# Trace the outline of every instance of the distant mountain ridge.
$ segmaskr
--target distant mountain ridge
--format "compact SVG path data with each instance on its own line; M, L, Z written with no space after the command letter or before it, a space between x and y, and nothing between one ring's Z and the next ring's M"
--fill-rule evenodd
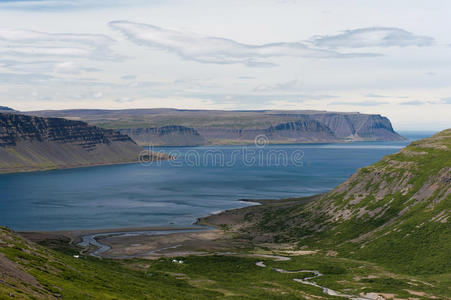
M168 109L135 109L133 110L74 110L29 112L29 114L50 117L62 117L85 121L92 125L119 130L123 133L131 136L138 144L146 145L186 146L216 144L242 144L253 143L256 136L266 135L269 141L275 143L297 143L362 141L366 140L381 141L389 141L404 140L401 136L394 131L389 119L380 115L319 111L279 111L273 110L251 111L186 110Z
M95 165L134 162L139 161L139 155L142 150L131 138L114 130L108 130L89 125L84 122L68 120L57 118L45 118L22 115L14 113L0 113L0 173L76 167ZM155 154L155 160L159 156Z
M0 111L15 111L15 110L9 107L4 106L0 106Z
M205 139L201 136L197 130L183 126L177 125L170 125L168 126L159 127L151 128L141 128L119 129L120 132L129 136L133 139L137 141L141 144L146 144L146 141L149 141L148 145L157 146L195 146L202 145L206 143Z

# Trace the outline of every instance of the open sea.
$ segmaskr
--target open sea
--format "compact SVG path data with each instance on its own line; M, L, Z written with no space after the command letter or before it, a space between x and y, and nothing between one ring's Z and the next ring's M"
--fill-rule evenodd
M374 163L384 156L398 151L412 140L432 135L433 133L399 132L410 141L396 142L361 142L334 144L266 145L264 140L257 145L243 146L163 147L152 149L174 155L178 159L163 162L119 165L0 175L0 225L5 225L15 230L57 230L165 226L189 226L199 217L225 210L250 205L238 199L275 199L306 196L327 192L345 180L358 168Z

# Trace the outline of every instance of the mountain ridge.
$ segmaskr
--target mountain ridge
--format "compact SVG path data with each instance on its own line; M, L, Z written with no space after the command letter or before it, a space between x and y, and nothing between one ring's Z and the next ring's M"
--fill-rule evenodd
M143 145L182 146L226 144L246 144L253 143L257 135L268 134L268 141L274 143L316 143L359 141L394 141L405 139L395 132L389 120L381 115L362 114L357 112L336 112L303 110L295 111L283 110L239 111L204 110L189 110L167 109L161 109L105 110L79 110L45 111L28 112L28 114L49 117L63 117L76 120L82 120L96 126L119 130L124 133L130 134L137 143ZM285 124L298 122L310 123L312 130L292 130L296 128L287 128L284 133L280 129L276 135L273 129L280 127ZM171 128L164 137L155 133Z

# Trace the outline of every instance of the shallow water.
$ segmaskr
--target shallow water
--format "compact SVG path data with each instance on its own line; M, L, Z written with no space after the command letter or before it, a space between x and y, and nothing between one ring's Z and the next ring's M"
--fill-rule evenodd
M357 169L377 161L385 155L398 151L409 142L360 142L344 144L275 145L263 146L162 147L154 149L177 155L177 160L157 163L118 165L40 172L0 175L0 224L19 230L54 230L162 226L189 226L199 217L222 210L246 206L248 203L236 201L240 199L282 198L305 196L326 192L342 182ZM406 136L415 139L429 134L416 134Z

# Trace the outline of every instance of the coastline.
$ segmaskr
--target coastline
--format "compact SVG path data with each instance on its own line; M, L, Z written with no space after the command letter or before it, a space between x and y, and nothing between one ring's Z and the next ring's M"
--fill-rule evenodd
M230 209L209 214L199 218L190 226L173 227L169 226L92 229L42 231L16 231L19 235L33 242L55 244L68 246L82 254L86 254L97 257L104 257L117 259L138 258L156 258L169 255L201 254L208 250L226 251L243 247L248 247L253 243L231 236L229 233L243 227L246 222L246 214L260 214L268 209L277 209L310 202L322 194L308 197L281 199L238 199L235 201L247 202L251 205L245 207Z
M372 139L342 139L320 140L303 141L293 140L272 140L268 142L272 145L300 145L323 144L347 144L357 142L399 142L408 141L409 139L401 135L399 136L402 138L396 139L380 139L376 138ZM156 147L175 147L173 148L182 147L195 147L218 146L244 146L255 145L255 140L213 140L207 143L195 145L174 145L156 144L151 146ZM137 142L138 146L147 147L150 145L147 143L141 143Z
M81 237L88 235L118 233L128 233L150 231L196 230L203 230L210 224L202 224L205 220L221 214L227 214L234 211L238 211L249 207L265 205L265 203L271 202L289 200L287 199L237 199L236 202L244 202L249 203L249 206L244 207L240 207L218 211L213 212L201 217L197 218L197 220L190 225L177 227L178 226L155 226L133 227L119 227L92 229L80 229L58 230L13 230L21 235L30 237L42 235L57 236L63 236L70 237L73 243L77 243L81 241Z
M16 170L9 169L5 170L0 169L0 175L13 174L27 173L36 172L41 172L59 170L77 169L94 167L107 166L121 165L136 164L141 163L140 159L132 161L114 162L86 164L78 165L59 166L44 168L19 168ZM174 158L163 153L158 152L158 157L154 160L151 161L153 162L165 160L170 160Z
M165 226L159 227L130 227L116 228L94 229L84 229L66 230L44 231L37 230L15 231L19 234L33 241L37 241L51 237L55 237L62 236L67 237L71 239L71 243L76 244L80 243L84 236L100 234L128 233L141 232L161 231L186 230L200 230L205 229L204 226L194 226L174 227Z

